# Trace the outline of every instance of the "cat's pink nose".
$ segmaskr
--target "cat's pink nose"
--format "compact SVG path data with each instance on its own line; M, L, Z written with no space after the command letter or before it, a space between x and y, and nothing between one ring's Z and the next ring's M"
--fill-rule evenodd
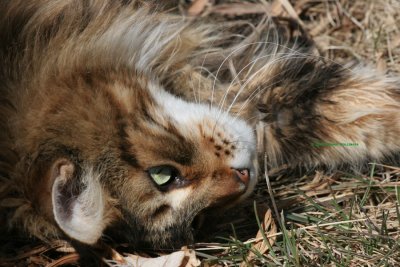
M250 178L250 174L248 169L244 168L245 169L232 169L234 170L237 177L238 178L247 186L249 182Z

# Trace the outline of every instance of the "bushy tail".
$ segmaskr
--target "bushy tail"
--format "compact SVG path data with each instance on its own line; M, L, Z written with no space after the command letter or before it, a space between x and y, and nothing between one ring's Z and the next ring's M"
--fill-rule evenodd
M260 113L261 131L263 141L263 149L272 165L288 164L293 165L304 165L310 167L321 165L332 167L344 164L357 166L368 161L377 161L399 154L400 150L400 78L389 77L379 73L375 69L363 66L348 68L317 59L297 57L293 56L269 69L270 70L253 81L260 83L262 91L258 100L257 107Z

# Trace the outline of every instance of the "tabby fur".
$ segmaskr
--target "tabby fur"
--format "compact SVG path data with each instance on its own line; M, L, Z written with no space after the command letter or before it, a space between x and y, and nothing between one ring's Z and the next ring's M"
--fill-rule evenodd
M288 37L272 19L260 20L251 31L238 35L230 24L208 22L163 12L139 1L113 0L11 0L1 0L0 5L0 171L2 212L10 226L22 229L29 234L42 239L65 238L90 246L96 244L103 235L122 236L132 243L145 242L154 247L175 247L193 241L192 223L200 214L233 205L250 194L257 180L257 155L265 156L270 166L336 167L344 163L358 165L369 160L379 160L398 154L400 147L400 78L388 76L366 66L342 66L318 56L313 45L305 38ZM147 169L158 165L170 165L179 170L180 178L165 188L158 187L149 177ZM354 147L340 146L318 146L320 142L358 144ZM248 170L249 180L240 178L239 170Z

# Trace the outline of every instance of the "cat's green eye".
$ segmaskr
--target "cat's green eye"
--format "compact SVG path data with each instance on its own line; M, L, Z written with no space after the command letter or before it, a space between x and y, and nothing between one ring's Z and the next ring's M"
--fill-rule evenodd
M158 166L148 169L148 172L150 176L154 181L157 185L164 185L171 181L171 180L176 178L178 171L174 167L166 165L161 165L163 166Z

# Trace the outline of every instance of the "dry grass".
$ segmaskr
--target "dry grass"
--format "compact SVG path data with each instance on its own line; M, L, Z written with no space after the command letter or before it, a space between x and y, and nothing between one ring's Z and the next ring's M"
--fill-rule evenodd
M399 234L399 227L400 217L398 204L400 199L400 168L379 166L372 164L369 174L349 174L338 172L329 174L320 172L308 173L303 175L293 174L285 174L272 177L265 175L266 181L259 184L255 196L257 204L262 207L270 207L275 211L275 218L279 227L278 232L269 230L265 237L276 237L276 241L267 253L254 258L249 264L273 266L303 266L307 265L316 266L395 266L400 263ZM202 253L209 253L213 255L219 249L218 259L208 259L211 265L234 266L246 259L252 244L258 240L252 239L240 243L233 233L230 242L221 242L218 249L212 247L200 249ZM262 208L257 213L262 214ZM251 209L250 205L246 208Z
M368 170L360 173L310 171L305 173L287 173L283 170L270 170L262 176L262 180L258 185L252 199L243 204L240 210L229 216L218 227L218 237L211 243L199 243L195 245L197 256L202 259L203 266L237 266L241 265L276 266L400 266L400 210L400 167L370 164ZM378 70L400 74L400 0L327 0L323 1L311 0L288 1L284 0L264 1L247 1L251 4L267 4L271 13L290 17L305 27L317 44L321 55L341 63L364 61L377 66ZM63 264L76 262L77 256L68 245L62 242L47 244L2 236L0 252L7 255L7 260L0 255L0 266L59 266ZM260 9L250 6L236 5L236 1L216 1L215 5L225 5L219 12L259 13ZM201 1L194 12L199 14L211 5L211 1ZM263 226L267 232L261 231L256 238L257 231ZM187 11L187 6L182 5L181 10ZM12 252L16 248L20 249L16 252ZM273 217L276 224L274 229Z
M376 65L380 70L400 73L400 2L397 0L371 0L345 1L297 1L295 8L305 20L304 24L318 45L322 54L340 62L347 62L350 60L365 61Z

